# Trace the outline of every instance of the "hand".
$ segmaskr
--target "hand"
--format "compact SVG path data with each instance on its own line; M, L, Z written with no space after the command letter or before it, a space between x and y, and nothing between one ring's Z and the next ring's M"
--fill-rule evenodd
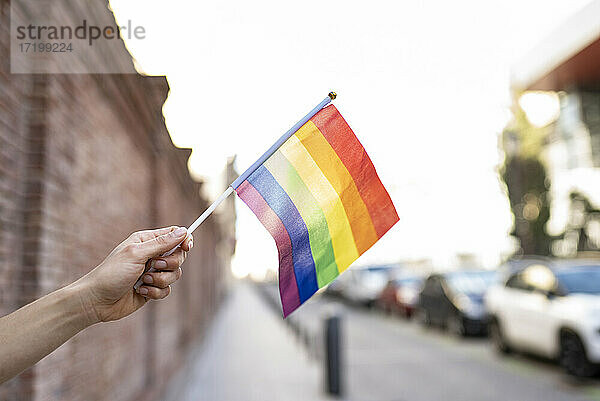
M187 229L174 226L166 228L136 232L132 234L114 249L100 265L75 283L82 290L82 302L91 310L89 314L96 321L111 321L120 319L132 313L144 305L148 299L161 299L170 294L170 285L180 278L182 272L180 266L184 261L188 251L193 247L193 238L190 234L186 239ZM133 286L145 269L147 262L158 271L144 274L143 280L144 284L135 292ZM172 255L165 257L159 256L178 245L182 244Z

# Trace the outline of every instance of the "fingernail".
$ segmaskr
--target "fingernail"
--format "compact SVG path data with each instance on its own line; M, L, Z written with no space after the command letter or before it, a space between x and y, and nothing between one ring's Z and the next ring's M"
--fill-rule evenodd
M143 281L146 283L151 284L153 283L153 277L150 275L144 275L143 277Z
M190 241L188 246L190 250L192 249L194 245L193 241Z
M172 232L172 235L175 237L179 237L184 235L187 234L187 229L183 227L181 227Z
M139 294L143 295L147 295L148 293L148 289L143 287L140 287L138 293L139 291Z
M152 265L153 268L157 270L161 270L167 268L167 264L166 261L160 259L158 260L153 260Z

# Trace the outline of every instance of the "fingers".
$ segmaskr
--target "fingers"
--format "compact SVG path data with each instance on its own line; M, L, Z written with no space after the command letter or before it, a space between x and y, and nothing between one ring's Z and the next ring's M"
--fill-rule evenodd
M181 267L176 269L177 270L171 271L153 272L145 273L142 278L143 283L149 286L152 286L160 288L165 288L171 285L181 277L182 273Z
M142 277L143 285L138 289L138 293L145 297L153 299L164 299L170 292L170 286L181 277L182 273L180 266L185 259L186 253L182 248L178 248L172 255L158 258L151 260L151 266L158 271L144 273Z
M179 267L177 270L171 271L158 271L144 274L142 278L144 284L138 289L138 293L143 296L150 299L162 299L166 297L170 294L171 289L170 285L172 284L180 278L182 274L182 270Z
M139 231L132 234L131 237L142 242L151 240L157 237L171 232L176 230L179 226L172 226L163 228Z
M193 247L194 243L193 242L193 236L190 234L184 241L181 245L181 248L185 251L189 252Z
M174 253L168 256L161 256L151 260L150 263L150 267L156 270L175 270L179 268L183 263L187 255L187 253L180 246Z
M161 288L150 286L141 286L138 291L139 294L147 298L157 300L166 298L170 293L171 289L169 285L165 288Z
M159 235L152 239L135 244L138 256L147 259L158 256L170 250L183 241L187 234L187 229L183 227L178 228L161 235Z

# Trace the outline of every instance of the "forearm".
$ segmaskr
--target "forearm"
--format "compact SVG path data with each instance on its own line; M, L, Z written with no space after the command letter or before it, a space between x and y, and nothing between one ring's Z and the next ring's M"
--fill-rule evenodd
M134 312L145 304L148 299L163 299L170 293L170 284L174 283L181 275L181 266L186 254L193 246L193 240L184 227L174 227L136 232L116 247L101 264L74 283L52 293L0 319L0 383L4 382L36 363L83 329L97 322L118 320ZM144 275L146 278L138 293L133 290L133 286L143 272L149 259L157 270ZM179 249L168 256L160 256L179 245Z
M57 348L84 328L96 322L96 318L87 304L85 298L85 292L77 282L45 296L0 319L0 383L8 380L34 364Z

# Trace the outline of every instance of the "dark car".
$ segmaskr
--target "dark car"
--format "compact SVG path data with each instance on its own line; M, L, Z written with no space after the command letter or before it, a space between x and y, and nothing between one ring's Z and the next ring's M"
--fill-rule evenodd
M421 322L426 325L436 325L447 328L451 332L461 336L482 334L486 334L488 317L484 305L483 298L487 289L497 281L497 273L492 271L460 271L441 274L432 274L426 280L419 296L419 314Z
M398 313L407 318L411 318L417 305L420 290L423 283L423 279L418 277L403 277L396 279L390 280L379 295L377 303L379 307L385 311L392 313Z

